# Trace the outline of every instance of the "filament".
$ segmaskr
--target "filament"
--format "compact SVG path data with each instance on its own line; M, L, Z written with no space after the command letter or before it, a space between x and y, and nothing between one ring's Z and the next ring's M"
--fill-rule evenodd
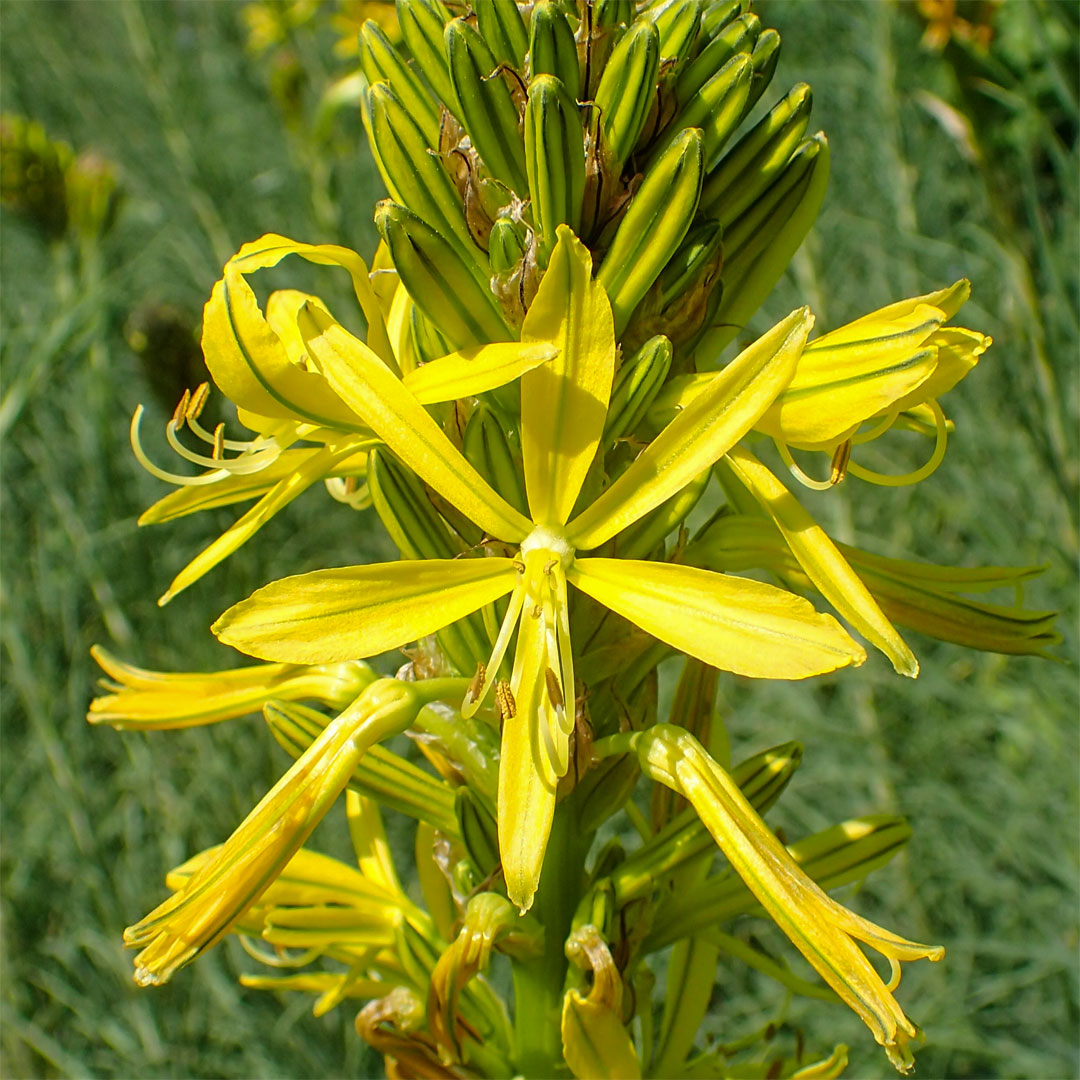
M919 468L907 473L898 475L883 474L870 470L851 462L848 467L848 471L862 480L882 486L906 486L920 482L934 473L944 459L947 443L947 422L943 412L935 399L927 403L934 413L936 438L934 450L928 461Z
M482 704L496 677L521 612L525 596L525 581L519 579L514 589L490 657L486 667L484 679L475 698L468 692L461 708L462 716L470 720Z
M822 491L831 489L834 485L832 479L818 480L811 477L802 470L795 461L787 444L774 438L774 443L784 463L795 478L804 486L812 490ZM849 470L855 467L849 464Z

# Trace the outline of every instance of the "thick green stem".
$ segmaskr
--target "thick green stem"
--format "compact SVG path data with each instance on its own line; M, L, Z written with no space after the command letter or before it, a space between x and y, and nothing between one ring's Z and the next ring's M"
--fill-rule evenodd
M544 951L537 959L514 965L515 1033L518 1071L525 1077L548 1078L566 1074L561 1045L561 1019L562 995L567 963L564 948L579 897L585 858L591 837L583 836L576 827L573 800L567 800L557 806L547 847L543 869L532 912L544 925Z

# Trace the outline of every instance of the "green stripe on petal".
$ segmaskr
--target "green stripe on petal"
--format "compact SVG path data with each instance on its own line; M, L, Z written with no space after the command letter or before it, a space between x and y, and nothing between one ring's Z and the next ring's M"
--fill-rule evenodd
M322 570L274 581L226 611L211 628L221 641L253 656L303 663L324 663L375 655L424 637L511 592L518 577L512 560L501 558L476 559L408 561Z
M798 309L741 353L705 387L594 503L570 523L567 529L568 540L579 549L592 550L669 498L725 454L757 421L789 383L813 323L809 308Z
M757 678L801 679L865 661L865 652L830 615L819 613L803 598L759 582L679 565L615 559L576 559L567 570L568 580L586 594L664 642L719 669Z
M739 445L729 452L726 463L737 478L753 495L779 528L792 552L813 584L845 620L887 656L898 673L911 677L917 676L919 668L916 658L882 611L866 586L828 536L774 474L749 451Z
M493 490L451 442L409 389L383 365L369 348L314 306L307 306L301 320L309 350L332 387L406 465L488 534L507 541L520 542L532 530L532 524Z
M614 373L616 349L611 308L605 290L593 280L591 254L566 225L562 225L546 272L522 326L521 341L553 343L560 351L556 359L523 375L521 384L523 457L528 501L534 521L539 525L561 526L568 520L603 432Z

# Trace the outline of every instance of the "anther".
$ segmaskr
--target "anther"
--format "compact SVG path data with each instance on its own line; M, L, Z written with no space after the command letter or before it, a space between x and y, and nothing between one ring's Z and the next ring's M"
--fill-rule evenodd
M478 662L476 671L470 682L466 694L467 701L474 701L478 698L486 680L486 666L483 662Z
M197 420L201 414L208 400L210 391L208 383L203 381L196 389L191 397L185 413L185 419L189 420Z
M179 425L184 421L191 398L190 390L185 389L182 396L175 409L172 418L173 425Z
M526 569L525 565L522 561L515 560L512 565L516 571L520 574L524 574Z
M535 619L539 619L542 614L542 607L540 604L536 604L531 611L531 616Z
M221 460L224 455L224 438L225 424L222 422L216 426L214 433L214 441L212 454L213 460Z
M504 722L514 718L517 712L516 702L509 684L506 680L500 680L495 687L495 701L500 720Z
M849 438L837 446L831 462L829 479L830 485L834 486L842 482L845 478L852 451L852 443Z
M543 569L543 573L546 575L550 575L555 566L559 563L559 559L553 559L546 563Z
M559 709L564 707L564 700L560 684L558 678L550 666L545 669L545 677L546 687L549 699L555 708Z
M350 496L354 494L358 491L360 484L359 478L354 475L349 475L344 478L343 486L346 496Z

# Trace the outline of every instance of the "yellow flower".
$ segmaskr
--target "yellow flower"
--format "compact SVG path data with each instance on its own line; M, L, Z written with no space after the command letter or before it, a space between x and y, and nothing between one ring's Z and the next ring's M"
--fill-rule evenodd
M790 593L756 582L677 565L577 555L600 546L670 498L709 467L749 430L789 381L813 319L804 308L795 312L741 354L703 390L611 485L580 513L573 512L600 442L617 359L610 306L603 288L592 279L590 251L563 225L548 268L522 328L522 349L554 346L558 354L521 374L522 446L530 519L509 505L467 462L409 388L377 354L333 321L320 305L308 304L299 317L305 346L327 388L426 483L494 539L518 546L520 555L372 565L310 573L271 583L225 613L213 627L222 641L261 658L318 664L373 655L425 636L510 593L512 597L493 650L465 704L475 710L493 684L516 627L518 638L511 679L498 693L503 729L498 816L502 863L509 897L523 911L533 902L554 810L557 780L566 772L575 690L566 590L567 582L659 639L716 667L754 677L803 678L864 660L865 654L832 619Z
M351 778L356 763L373 744L405 729L423 705L459 687L458 680L435 680L412 684L383 678L369 685L321 734L268 793L213 857L206 860L169 899L124 933L125 944L141 950L135 959L135 980L141 985L156 985L166 982L178 969L218 942L275 881Z
M261 711L268 700L290 701L311 700L342 709L377 677L366 664L355 662L315 666L284 664L263 664L212 673L170 673L147 670L124 663L97 645L90 652L108 677L101 685L110 692L92 700L87 718L93 724L108 724L119 730L152 730L180 728L208 724Z
M988 336L965 328L944 326L970 296L970 284L963 279L948 288L898 302L860 318L805 345L790 383L756 422L755 429L774 438L787 466L808 487L825 489L838 483L848 472L871 482L892 486L917 482L931 474L944 457L948 426L937 400L971 371L993 340ZM877 474L851 460L851 448L877 438L896 425L935 435L936 443L930 459L921 467L905 475ZM657 419L688 405L708 382L709 374L675 378L653 406ZM789 447L829 453L833 461L828 480L811 480L793 461Z
M898 1070L907 1074L914 1064L908 1043L920 1034L892 996L900 980L900 962L925 958L936 962L944 957L944 948L910 942L858 916L829 897L802 870L742 794L737 785L689 733L673 725L660 724L645 732L611 738L593 747L600 755L634 749L647 776L684 796L691 803L731 865L762 906L839 997L861 1017ZM886 985L856 943L868 944L888 960L892 973Z

